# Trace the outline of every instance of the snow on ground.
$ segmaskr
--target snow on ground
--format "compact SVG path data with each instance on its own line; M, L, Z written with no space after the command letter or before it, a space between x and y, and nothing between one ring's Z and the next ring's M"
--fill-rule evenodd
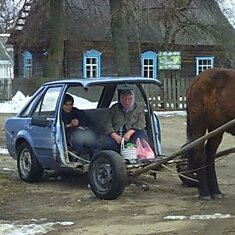
M228 214L214 213L216 214L207 215L209 214L203 215L193 215L189 216L179 215L170 215L163 218L165 220L183 220L187 219L192 220L201 220L218 219L223 219L232 218L235 216Z
M1 103L0 104L0 113L18 113L23 106L27 103L30 98L29 96L24 96L23 92L17 91L15 95L12 99L12 100Z
M9 154L6 148L1 148L0 146L0 154L6 155Z
M43 219L39 220L32 219L29 221L6 221L0 220L1 231L0 232L1 235L28 235L45 234L49 232L50 231L55 231L56 229L56 225L69 226L75 224L72 222L48 222L47 219Z

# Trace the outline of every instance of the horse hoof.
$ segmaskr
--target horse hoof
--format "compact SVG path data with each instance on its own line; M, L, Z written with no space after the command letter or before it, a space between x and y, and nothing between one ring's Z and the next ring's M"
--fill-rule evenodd
M222 199L223 198L222 194L212 194L211 197L213 199Z
M199 195L199 199L202 200L211 200L211 196L207 196Z

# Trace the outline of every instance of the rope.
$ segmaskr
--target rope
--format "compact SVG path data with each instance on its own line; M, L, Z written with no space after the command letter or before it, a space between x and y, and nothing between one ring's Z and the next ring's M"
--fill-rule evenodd
M162 164L163 167L168 170L178 175L180 175L180 176L195 182L199 182L199 181L190 177L186 176L181 173L179 173L172 169L168 167L164 164Z
M173 173L182 177L190 180L197 183L200 182L196 179L192 178L185 175L183 174L186 173L193 173L200 170L205 168L211 165L212 164L207 165L203 167L192 170L184 171L180 172L180 173L172 169L164 164L161 164L162 167ZM217 162L223 159L231 153L229 153L227 154L216 159L215 158L215 162ZM150 170L151 172L155 173L158 171ZM145 183L146 185L150 185L149 183ZM163 156L162 154L161 156Z

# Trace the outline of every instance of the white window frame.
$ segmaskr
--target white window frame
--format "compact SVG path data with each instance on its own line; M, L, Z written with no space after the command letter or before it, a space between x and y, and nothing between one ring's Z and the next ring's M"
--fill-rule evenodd
M203 57L196 57L196 75L197 75L203 71L207 69L215 67L214 66L214 57L212 56L207 56ZM201 62L210 62L208 63L199 63Z
M83 77L86 78L97 78L101 76L101 53L98 51L94 50L90 50L83 53ZM95 60L95 63L93 63L93 60ZM89 62L88 61L88 60L92 62L91 63Z
M156 79L157 77L157 53L150 51L148 51L141 54L141 76L143 77ZM145 75L145 72L147 72L147 76L143 76ZM151 59L152 63L150 64L149 62ZM145 61L148 61L147 65L146 63L145 65ZM152 76L150 76L150 74L152 71Z
M27 79L31 78L32 77L33 63L32 54L30 52L26 51L22 54L23 58L23 77Z

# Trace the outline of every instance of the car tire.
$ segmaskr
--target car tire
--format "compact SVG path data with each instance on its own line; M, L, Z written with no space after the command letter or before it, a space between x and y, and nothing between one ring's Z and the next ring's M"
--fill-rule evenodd
M29 144L25 143L22 143L19 148L18 151L17 164L18 172L20 177L23 181L31 183L36 182L40 180L43 174L43 169L39 163L32 149Z
M178 173L181 173L178 175L183 184L189 187L198 187L198 182L196 182L198 179L197 174L193 172L189 172L188 160L187 159L185 156L182 156L180 160L176 163L176 168Z
M91 189L96 196L101 199L111 200L115 199L120 196L123 192L126 186L127 182L127 176L125 163L119 154L111 150L105 150L99 152L95 154L89 166L88 177L89 175L90 187Z

